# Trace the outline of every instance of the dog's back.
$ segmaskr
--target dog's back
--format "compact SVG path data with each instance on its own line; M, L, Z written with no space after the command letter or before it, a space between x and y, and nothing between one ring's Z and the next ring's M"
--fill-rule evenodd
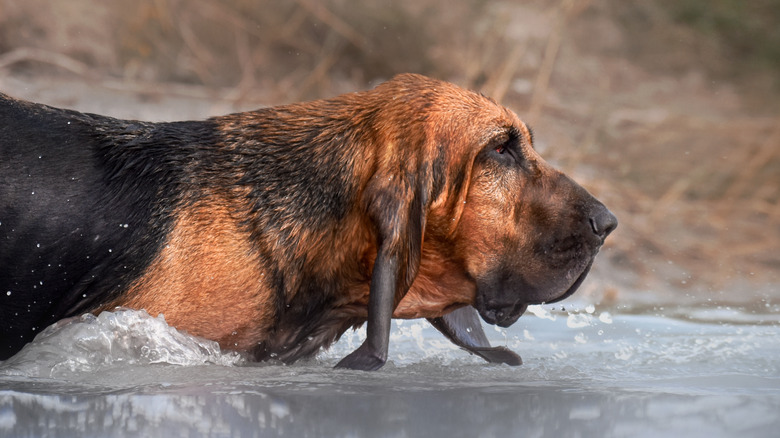
M401 75L373 90L192 122L150 123L127 121L19 102L0 95L0 334L0 359L14 353L44 327L62 317L123 306L163 314L172 326L254 355L259 360L274 358L287 362L312 355L336 340L347 328L368 322L367 340L338 366L367 370L379 368L387 358L391 318L427 318L453 342L491 361L519 364L520 358L489 346L477 318L505 327L515 322L530 304L563 300L579 287L607 235L618 225L615 216L583 188L545 162L533 148L530 130L514 113L483 96L443 82L416 75ZM473 309L454 313L467 304Z
M0 359L7 358L52 322L94 305L95 300L106 300L106 291L120 289L135 272L142 269L156 251L154 235L161 232L166 220L149 220L153 216L165 218L165 207L154 206L163 186L155 175L138 178L145 164L125 162L121 153L122 147L140 147L141 139L153 135L158 125L127 122L105 117L68 111L15 100L0 94L0 267L0 322L3 335L0 344ZM134 248L128 255L126 248L131 242ZM131 179L136 182L130 187L127 182Z
M236 304L225 284L207 279L220 293L186 281L193 276L172 269L163 248L170 245L177 256L188 254L182 270L197 269L194 263L217 263L208 269L209 279L224 271L223 282L235 282L241 261L219 258L243 248L255 258L260 251L271 266L277 258L294 257L295 245L280 248L276 253L266 253L258 235L253 242L225 239L227 227L244 238L253 217L267 226L262 231L273 247L290 223L300 224L317 241L306 257L323 252L330 254L335 244L323 238L322 227L335 227L346 213L358 209L353 182L339 180L351 176L351 167L338 161L351 155L341 149L315 148L319 141L316 137L333 120L323 115L304 127L286 123L284 112L261 112L197 121L154 123L120 120L19 101L0 95L0 331L0 360L11 356L46 326L65 317L132 303L153 312L164 310L171 323L179 323L193 332L215 335L213 325L228 324L227 317L180 310L183 304L175 298L182 289L184 304L197 301L195 295L204 295L206 310L236 313L228 308ZM237 300L242 305L269 316L252 324L268 328L276 305L284 301L242 286L251 297ZM136 297L151 284L162 289L154 289L154 303L129 301ZM213 239L231 248L203 248L210 241L206 230L221 232ZM192 235L182 236L182 222L196 218ZM259 286L264 274L254 268L248 282ZM346 248L371 246L363 241L341 245ZM359 263L350 261L336 266L357 269ZM300 293L298 300L323 300ZM339 276L333 289L342 291L343 281ZM220 211L235 230L218 220ZM199 322L185 325L181 314ZM244 311L241 318L252 319L255 313ZM249 194L257 204L244 205ZM291 275L309 271L289 268ZM339 147L345 138L335 133ZM289 305L289 313L295 314L297 306ZM291 323L297 333L300 322ZM337 320L338 327L351 325ZM243 198L236 202L234 191Z

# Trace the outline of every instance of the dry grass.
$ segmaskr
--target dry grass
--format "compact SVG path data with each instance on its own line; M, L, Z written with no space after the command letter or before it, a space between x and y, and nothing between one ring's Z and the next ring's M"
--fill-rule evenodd
M697 63L684 64L691 45L652 47L625 24L652 14L655 31L693 42L706 37L663 16L663 8L643 2L614 3L610 0L538 0L521 3L468 1L455 4L439 0L369 1L175 0L126 0L109 3L86 0L53 3L42 0L0 0L0 73L48 71L79 76L99 85L146 94L160 93L272 104L322 97L366 87L399 72L414 71L451 80L491 95L514 109L535 126L544 154L580 179L615 210L622 222L606 253L615 268L636 271L651 284L655 266L671 262L680 267L675 282L717 288L740 276L777 282L780 259L780 131L775 89L764 87L757 101L740 95L738 82L708 83L708 71ZM674 60L668 71L646 63L657 50ZM748 107L747 101L767 104Z

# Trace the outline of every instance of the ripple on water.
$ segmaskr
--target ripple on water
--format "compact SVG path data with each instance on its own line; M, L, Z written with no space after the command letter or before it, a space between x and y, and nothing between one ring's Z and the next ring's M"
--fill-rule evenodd
M425 321L394 321L389 363L376 374L331 368L365 340L365 330L350 331L332 348L313 360L289 366L246 363L235 353L221 351L217 344L182 333L168 326L163 318L136 311L124 310L71 319L45 330L19 354L0 365L0 435L50 436L49 423L73 432L62 436L102 435L110 427L135 436L186 436L190 435L241 436L317 436L491 435L566 436L727 436L738 430L752 436L770 436L780 425L775 413L780 409L780 325L735 322L711 322L644 314L627 315L586 305L581 311L563 312L531 305L528 313L509 329L484 327L493 345L505 345L523 355L524 366L489 365L449 343Z

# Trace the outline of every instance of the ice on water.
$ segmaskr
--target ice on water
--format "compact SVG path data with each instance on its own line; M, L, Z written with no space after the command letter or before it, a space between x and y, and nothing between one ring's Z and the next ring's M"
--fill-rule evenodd
M737 309L679 311L671 316L648 311L625 313L618 308L568 304L565 310L548 306L530 306L526 315L510 328L484 327L492 345L505 345L523 356L524 366L491 365L455 347L424 320L394 321L388 365L375 373L331 369L340 359L363 343L366 330L347 331L339 342L313 360L289 366L251 363L209 341L188 335L169 326L163 317L126 309L69 319L46 329L18 355L0 364L0 436L98 436L111 428L125 436L323 436L511 436L652 436L675 435L716 437L745 432L752 436L771 436L780 425L780 322L776 311L759 315ZM52 426L69 425L70 435Z

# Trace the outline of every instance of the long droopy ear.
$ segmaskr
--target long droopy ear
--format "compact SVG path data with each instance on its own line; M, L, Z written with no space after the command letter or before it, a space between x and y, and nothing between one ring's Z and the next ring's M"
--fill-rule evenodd
M419 154L421 149L402 144L397 147L390 145L381 153L377 170L369 182L363 194L363 205L375 228L377 239L377 256L374 264L370 288L367 329L367 339L358 349L339 362L338 367L368 370L378 369L385 363L387 356L392 315L398 302L403 298L414 280L419 269L427 215L430 205L433 180L428 166Z
M416 169L412 171L405 171L397 175L376 175L366 189L367 212L376 228L378 242L378 254L385 254L398 259L398 267L396 300L400 300L412 283L419 268L430 197L430 182Z
M377 369L383 365L387 356L391 318L396 305L407 292L419 270L426 229L451 234L454 230L451 219L454 214L459 221L474 159L468 143L452 137L455 132L469 132L467 117L456 123L452 123L450 115L462 110L461 105L449 106L452 98L441 101L442 90L467 99L474 97L445 83L413 75L401 75L362 96L375 111L369 111L363 116L371 136L373 173L362 194L363 207L375 228L377 239L377 256L373 268L369 297L367 339L359 348L341 361L337 366L360 369ZM443 117L447 120L446 124L438 119Z

